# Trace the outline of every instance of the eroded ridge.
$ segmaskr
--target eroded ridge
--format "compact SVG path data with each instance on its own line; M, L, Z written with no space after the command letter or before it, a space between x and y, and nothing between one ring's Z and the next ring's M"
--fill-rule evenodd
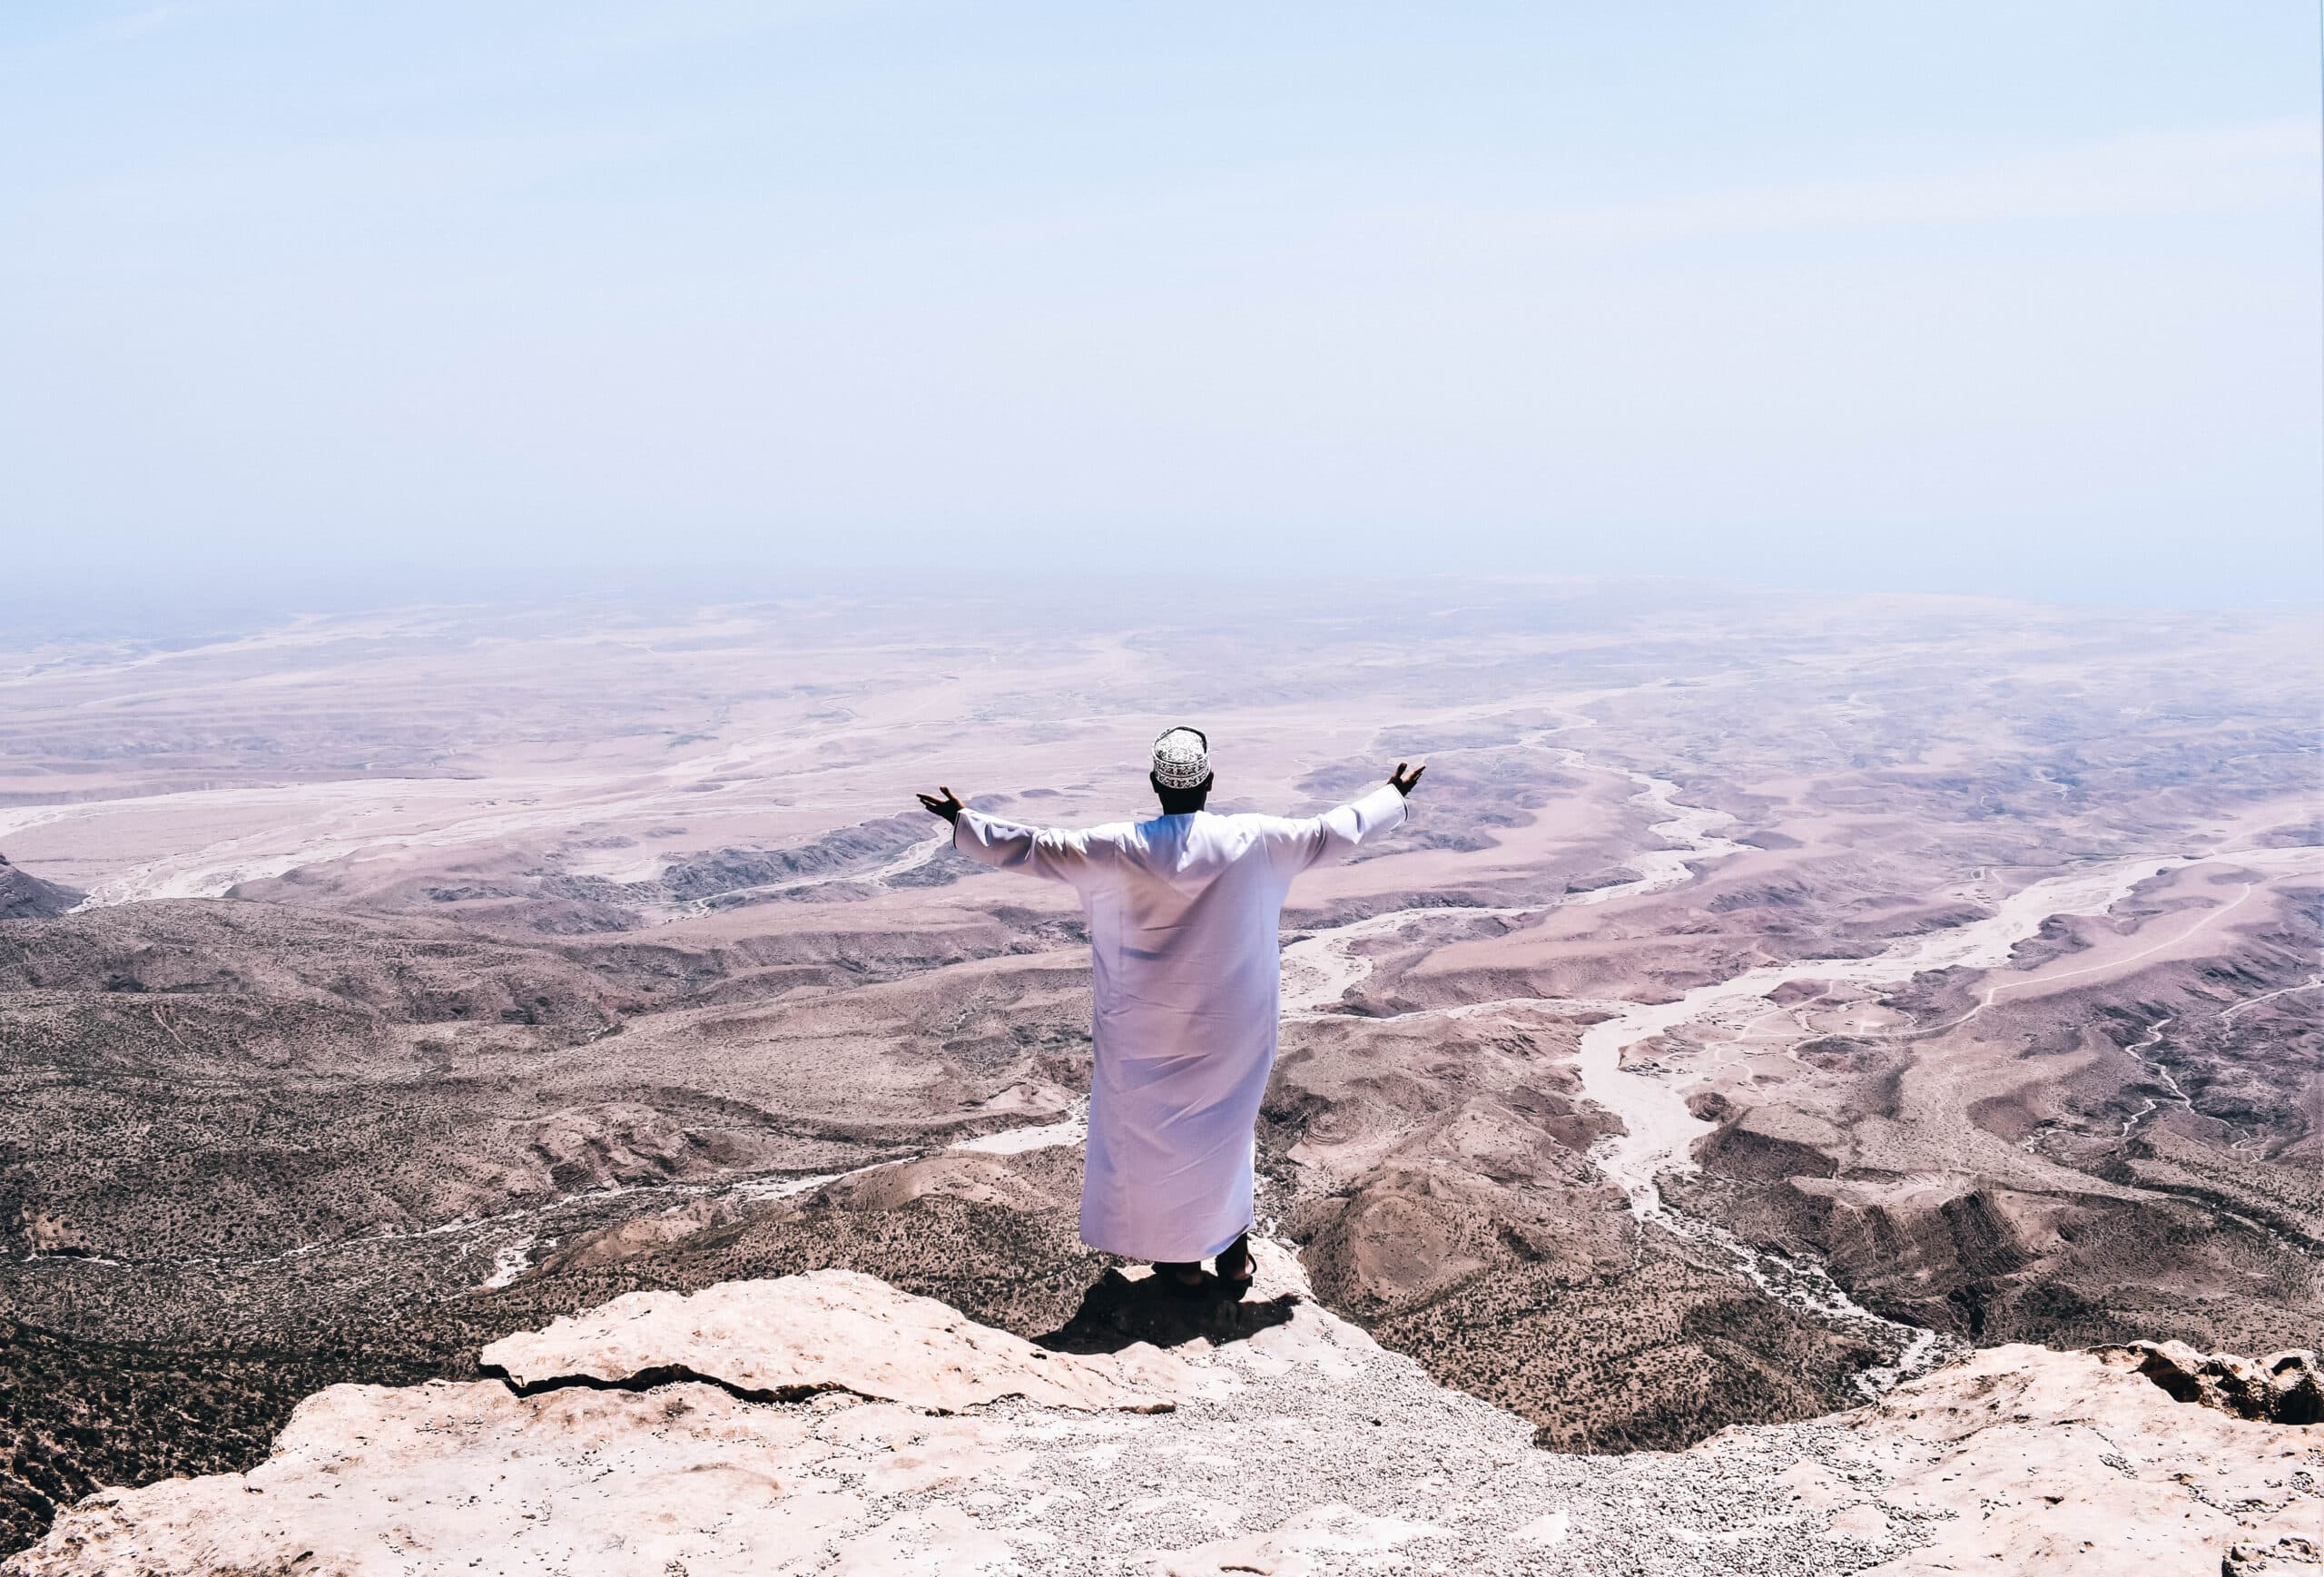
M2324 876L2324 846L2302 843L2102 861L2018 888L1974 918L1905 937L1865 955L1805 957L1712 981L1662 1000L1530 996L1502 997L1394 1013L1395 1019L1495 1019L1521 1024L1532 1015L1582 1020L1574 1062L1581 1095L1620 1124L1590 1148L1590 1159L1623 1193L1639 1221L1710 1251L1776 1301L1883 1355L1853 1375L1856 1390L1871 1396L1967 1351L1960 1338L1866 1308L1811 1254L1775 1251L1670 1200L1662 1180L1696 1171L1695 1149L1718 1129L1691 1099L1704 1083L1704 1069L1634 1055L1660 1038L1712 1025L1748 1041L1768 1019L1786 1016L1787 994L1807 985L1819 999L1851 991L1873 998L1920 978L1956 972L1987 979L1966 1010L1937 1020L1873 1030L1869 1039L1935 1036L1964 1028L2026 982L2003 973L2018 950L2067 917L2106 918L2157 877L2205 865L2290 876ZM1354 951L1363 941L1462 920L1535 918L1558 908L1644 897L1696 880L1704 863L1753 852L1721 833L1735 818L1718 810L1679 803L1677 783L1629 770L1639 789L1632 801L1658 818L1647 829L1669 845L1630 857L1630 879L1535 904L1422 906L1393 910L1315 933L1286 948L1286 1014L1311 1021L1324 1017L1367 981L1376 961ZM2142 1063L2163 1091L2122 1121L2123 1138L2169 1099L2191 1114L2191 1102L2166 1065L2143 1060L2171 1026L2164 1017L2124 1053ZM1571 769L1591 769L1582 752L1557 746L1554 753ZM2244 1001L2244 1010L2309 987L2300 983ZM2222 907L2230 912L2254 890L2249 882ZM2200 913L2191 932L2217 917ZM1787 1049L1818 1038L1804 1033ZM2161 952L2184 936L2149 948ZM1544 734L1526 743L1546 749Z

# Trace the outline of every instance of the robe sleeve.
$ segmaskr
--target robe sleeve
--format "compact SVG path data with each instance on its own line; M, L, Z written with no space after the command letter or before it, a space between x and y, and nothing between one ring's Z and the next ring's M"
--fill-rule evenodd
M952 839L953 849L986 865L1081 885L1092 877L1098 864L1113 853L1113 843L1088 832L1026 826L964 808L955 820Z
M1361 798L1315 817L1299 820L1269 819L1265 836L1276 868L1287 878L1316 865L1334 863L1350 857L1357 849L1409 819L1407 797L1390 784L1384 784Z

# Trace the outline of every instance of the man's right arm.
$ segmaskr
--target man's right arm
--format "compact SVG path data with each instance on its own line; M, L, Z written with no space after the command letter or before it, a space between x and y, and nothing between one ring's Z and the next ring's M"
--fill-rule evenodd
M968 808L945 786L941 799L923 793L918 795L924 808L953 823L952 845L957 851L989 866L1078 884L1087 874L1098 853L1107 846L1082 831L1032 827L996 817Z

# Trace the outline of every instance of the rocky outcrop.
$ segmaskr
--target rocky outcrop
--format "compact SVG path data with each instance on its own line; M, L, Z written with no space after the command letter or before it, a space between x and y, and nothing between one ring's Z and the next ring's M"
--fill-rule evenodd
M1846 1148L1846 1138L1838 1128L1809 1113L1781 1107L1752 1107L1699 1142L1696 1152L1697 1162L1707 1169L1739 1180L1777 1183L1795 1177L1831 1178L1840 1169L1835 1154Z
M1961 1365L1936 1372L1837 1421L1853 1447L1837 1454L1879 1486L1863 1500L1866 1480L1832 1482L1806 1464L1790 1474L1804 1496L1857 1503L1846 1515L1870 1528L1873 1515L1911 1519L1925 1543L1872 1570L1885 1577L1942 1572L2208 1572L2219 1570L2238 1543L2260 1551L2324 1527L2324 1435L2304 1428L2254 1424L2174 1404L2142 1378L2090 1355L2015 1345L1980 1350Z
M2303 1426L2324 1421L2324 1376L2314 1351L2297 1349L2276 1353L2255 1361L2227 1354L2204 1354L2181 1342L2141 1342L2097 1350L2102 1360L2112 1366L2132 1368L2150 1379L2178 1401L2194 1403L2248 1419Z
M5 855L0 855L0 921L53 918L68 912L86 896L82 891L41 880L11 863Z
M822 1391L840 1391L940 1414L958 1413L1012 1396L1047 1408L1167 1412L1187 1383L1182 1365L1148 1348L1130 1357L1091 1357L1048 1351L1019 1336L981 1325L935 1300L901 1293L873 1277L845 1270L828 1269L773 1281L720 1284L690 1296L663 1291L630 1293L578 1316L556 1319L543 1332L515 1335L483 1348L485 1372L503 1375L520 1395L575 1384L642 1390L679 1380L714 1384L747 1401L798 1400Z
M2240 1543L2232 1545L2221 1563L2221 1577L2262 1577L2271 1572L2280 1577L2297 1577L2303 1569L2312 1577L2316 1568L2324 1567L2324 1539L2289 1535L2269 1542Z
M87 1256L94 1252L86 1236L69 1222L45 1211L20 1208L18 1215L18 1227L30 1252L35 1255L69 1256Z
M1177 1577L1393 1572L1842 1574L1992 1571L2287 1571L2324 1512L2324 1442L2315 1431L2183 1406L2125 1364L2029 1347L1992 1348L1852 1413L1803 1424L1732 1428L1686 1452L1592 1458L1536 1451L1525 1421L1430 1382L1423 1370L1302 1297L1295 1261L1262 1244L1256 1319L1211 1321L1168 1350L1105 1335L1168 1327L1128 1317L1084 1320L1077 1352L1049 1351L863 1276L839 1272L625 1297L486 1349L506 1378L407 1386L335 1385L308 1399L258 1468L92 1494L1 1570L10 1577L357 1577L559 1570L608 1574L1137 1572ZM1111 1296L1179 1307L1147 1279L1130 1276Z

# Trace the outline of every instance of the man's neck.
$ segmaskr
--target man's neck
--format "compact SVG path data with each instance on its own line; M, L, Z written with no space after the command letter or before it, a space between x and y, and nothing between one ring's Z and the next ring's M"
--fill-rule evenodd
M1194 813L1204 810L1206 795L1196 795L1184 798L1174 796L1165 796L1160 799L1161 813L1166 816Z

